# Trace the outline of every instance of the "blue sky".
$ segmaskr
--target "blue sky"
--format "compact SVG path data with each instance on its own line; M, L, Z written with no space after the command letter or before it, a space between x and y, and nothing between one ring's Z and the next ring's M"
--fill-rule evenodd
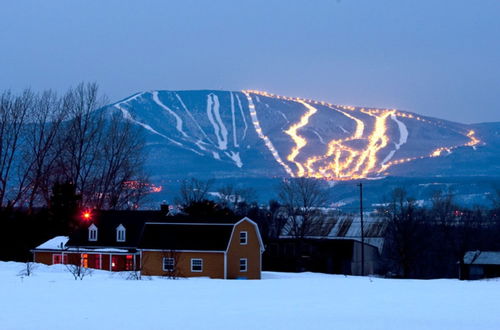
M0 15L0 89L31 87L36 90L50 88L62 91L81 81L96 81L111 100L117 100L138 91L157 89L259 89L285 95L306 97L342 104L398 108L436 117L468 123L500 120L500 0L467 1L459 0L396 0L392 1L356 0L275 1L271 0L237 1L232 0L136 1L19 0L3 3Z

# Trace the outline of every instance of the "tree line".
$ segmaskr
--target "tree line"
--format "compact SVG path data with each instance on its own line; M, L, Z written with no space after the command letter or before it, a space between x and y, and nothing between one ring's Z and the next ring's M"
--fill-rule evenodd
M1 92L0 99L0 208L26 208L30 211L37 207L51 207L53 189L56 185L65 184L73 186L82 207L105 209L127 208L136 204L145 193L135 185L126 185L132 181L145 181L142 152L143 142L136 128L128 121L124 120L118 111L104 111L103 107L107 104L107 98L101 94L96 83L82 83L60 95L51 90L36 93L28 89L17 94L10 91Z
M451 191L436 190L427 204L420 203L408 194L404 188L397 188L379 202L383 205L365 215L368 222L373 221L384 228L381 232L384 243L380 259L380 274L393 277L410 278L456 278L463 263L464 254L468 251L480 250L487 251L500 251L500 190L496 189L496 195L491 195L491 208L477 206L470 208L461 206L454 202L454 197ZM255 200L255 192L251 189L237 188L232 185L216 187L213 180L204 181L193 179L183 180L177 203L183 206L185 211L196 216L212 214L220 218L234 216L238 218L247 216L258 224L265 244L284 237L293 239L298 265L302 251L310 251L306 241L311 238L319 240L326 238L337 222L351 223L356 214L342 212L328 207L332 202L330 195L331 190L324 181L305 178L285 178L275 189L277 198L264 205L259 205ZM218 192L215 198L208 195L210 191ZM368 233L369 226L365 226L365 237Z

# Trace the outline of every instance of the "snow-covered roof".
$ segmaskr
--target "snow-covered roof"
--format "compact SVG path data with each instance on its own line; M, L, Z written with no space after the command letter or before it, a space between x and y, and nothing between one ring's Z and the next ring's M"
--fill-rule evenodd
M45 242L37 247L36 249L55 250L59 250L65 247L65 245L69 239L69 237L67 236L57 236Z
M106 253L128 253L130 252L126 249L112 248L88 248L82 247L74 248L76 247L72 247L65 250L68 252L92 252L97 253L95 252Z
M347 217L339 219L334 225L328 235L330 237L361 238L361 222L359 216L353 217ZM386 222L382 219L366 216L364 220L364 234L365 238L370 237L374 237L379 238L383 237L386 227Z
M468 251L464 256L464 264L487 265L500 265L500 251Z

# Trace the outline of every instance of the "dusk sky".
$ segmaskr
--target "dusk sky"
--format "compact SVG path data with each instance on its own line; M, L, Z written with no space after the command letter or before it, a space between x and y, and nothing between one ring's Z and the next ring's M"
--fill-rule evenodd
M465 123L500 121L500 0L467 1L459 0L382 1L372 0L273 1L267 0L243 1L226 0L198 1L112 1L22 0L3 2L0 14L0 89L18 90L28 87L38 90L49 88L61 91L81 81L96 81L112 102L143 90L219 89L227 90L258 89L284 95L305 97L342 104L396 108Z

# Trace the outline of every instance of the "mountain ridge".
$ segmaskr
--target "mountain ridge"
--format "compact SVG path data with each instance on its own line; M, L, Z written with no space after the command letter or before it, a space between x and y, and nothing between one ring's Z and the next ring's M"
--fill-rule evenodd
M124 118L141 127L146 134L147 148L147 164L157 179L191 176L279 177L305 176L336 180L348 180L407 174L411 175L414 166L424 160L425 170L417 169L416 175L446 175L451 169L432 171L433 166L441 164L448 155L465 155L469 157L478 150L497 146L499 123L494 122L473 124L463 124L400 110L336 105L320 101L282 96L256 91L207 90L175 91L156 90L136 93L108 106L107 111L119 111ZM498 170L498 166L492 164L482 173L491 174ZM174 153L176 160L171 159Z

